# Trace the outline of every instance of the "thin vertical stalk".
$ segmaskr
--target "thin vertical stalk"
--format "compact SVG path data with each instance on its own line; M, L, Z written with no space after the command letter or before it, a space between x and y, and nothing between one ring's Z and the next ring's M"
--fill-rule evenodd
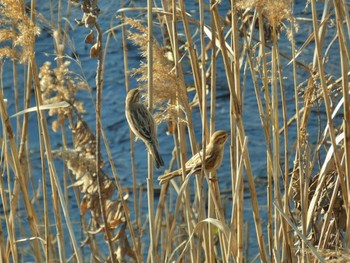
M319 28L317 32L315 30L315 34L317 34L319 41L319 45L323 45L327 30L327 23L323 23L329 18L329 14L332 0L325 0L324 3L323 9L322 16L320 20L320 24ZM313 66L314 68L317 67L317 54L315 51L313 59ZM322 51L322 48L321 49Z
M279 182L280 160L280 153L279 130L279 95L278 91L277 74L277 59L278 53L277 42L276 29L274 25L272 32L273 36L272 59L272 83L271 87L272 91L272 125L273 153L272 166L273 170L274 190L274 200L278 199L279 187ZM279 217L275 216L274 221L274 241L275 259L278 263L280 260L279 256L280 246L279 237L278 233L280 226ZM275 207L274 215L277 215Z
M19 112L20 110L19 102L18 81L19 76L18 73L18 65L16 60L15 60L12 62L13 66L12 68L13 72L13 86L15 101L15 106L16 112ZM18 116L16 117L17 129L16 136L19 136L21 133L21 128L20 117Z
M49 214L50 210L49 205L49 201L46 188L47 186L47 175L45 161L45 148L42 136L39 136L40 159L41 168L42 176L41 175L42 181L42 186L44 190L43 196L44 204L44 215L45 237L46 244L45 251L46 261L47 263L49 257L54 255L50 255L50 248L49 244L51 243L51 239L49 223ZM53 200L57 200L56 195L55 196L56 192L53 187L52 185L53 198L52 199L54 203L55 201ZM43 134L42 129L42 128L39 121L38 124L37 122L39 134ZM58 242L58 246L62 245L61 244L60 239ZM55 219L57 219L56 217L55 215Z
M210 101L210 132L211 136L215 131L216 113L216 65L217 54L216 43L215 44L216 38L212 36L211 43L210 76L210 91L211 96ZM224 219L222 215L222 206L220 200L220 195L218 181L216 180L209 180L209 191L212 187L215 196L209 196L210 202L208 206L208 211L209 217L213 217L214 211L218 211L218 218L224 223ZM224 245L223 236L221 232L219 233L221 252L223 261L223 262L227 262L229 259L230 253L226 251L223 253L222 249ZM216 31L215 24L212 13L210 13L212 33ZM216 178L216 172L212 172L210 175L211 178ZM213 236L212 230L212 226L208 225L210 231L210 235ZM218 3L214 0L211 0L211 6L212 6ZM215 209L216 200L219 205L218 209ZM229 241L227 247L229 250ZM220 209L220 211L217 210Z
M98 55L96 75L95 81L96 83L96 105L95 109L96 113L96 118L95 122L96 130L96 150L95 154L96 166L97 181L98 187L99 203L101 211L102 218L105 226L106 226L105 231L107 242L109 249L110 256L111 262L115 263L114 247L111 238L111 232L107 229L108 222L106 213L106 209L103 202L101 190L102 186L101 173L101 128L101 116L103 79L103 52L102 33L98 23L94 24L98 34L97 39Z
M7 263L8 261L7 256L6 258L5 240L3 228L3 222L1 218L0 219L0 256L1 262ZM4 196L4 190L5 190L2 177L0 179L0 194L2 198L1 199L2 202L5 201L7 202L6 193ZM11 250L13 245L12 240L11 239L10 247L11 245ZM8 236L10 236L11 235L7 230ZM5 204L4 207L7 207L7 204ZM5 215L7 218L7 213ZM5 221L7 221L6 219Z
M298 80L296 68L296 61L295 59L296 53L294 37L295 32L295 28L294 19L291 22L291 36L292 34L291 41L291 48L293 61L292 65L293 69L293 81L294 93L294 97L296 120L296 141L297 145L296 149L297 163L300 163L301 149L300 127L301 127L300 123L299 104L298 84ZM286 258L290 258L294 262L296 261L292 255L291 249L293 245L290 237L288 235L286 245L289 253L284 256L286 257L281 259L283 260ZM288 215L289 207L289 187L284 189L285 193L284 206L284 213ZM291 228L289 224L287 224L287 232L290 233ZM287 178L284 180L288 181ZM292 185L292 181L290 185Z
M263 75L262 79L265 99L265 114L264 125L265 137L267 148L267 170L268 184L267 188L268 212L268 237L269 251L271 258L273 253L273 233L272 229L273 223L273 202L272 204L273 196L273 175L269 160L273 159L272 158L271 137L271 103L270 101L268 71L267 65L266 48L264 26L264 20L261 9L258 10L259 34L259 40L261 44L259 46L259 56L261 56Z
M155 236L154 221L155 217L154 212L154 194L153 161L151 156L148 152L148 174L147 183L148 205L149 227L150 245L151 249L152 247L151 254L151 259L152 263L156 262L157 252L155 246ZM152 0L147 0L147 14L148 36L147 57L147 61L148 69L147 67L148 85L148 109L152 114L153 108L153 91L152 87L153 83L153 26Z
M216 81L216 76L217 72L216 67L217 63L216 58L217 58L216 53L216 51L217 53L215 41L216 43L216 38L212 36L211 43L211 54L210 75L210 89L211 93L210 104L210 134L212 134L215 132L216 102L216 86L217 88ZM212 15L210 16L211 20L211 27L213 32L216 32L215 23ZM217 3L217 1L215 0L211 0L211 5L213 5Z
M240 185L239 189L238 189L236 217L237 228L237 262L243 262L243 252L244 225L243 216L244 204L243 181L243 174L237 174L239 171L239 158L242 154L243 148L242 150L241 143L243 146L243 141L240 142L241 138L237 136L233 137L231 134L231 147L233 151L231 153L231 172L233 180L234 185ZM230 96L230 104L232 108L233 103L237 103L241 113L243 110L243 104L241 92L241 80L239 54L240 46L238 42L239 37L238 26L238 19L236 14L237 12L234 1L232 1L231 6L232 17L231 21L232 41L232 47L234 54L234 59L232 63L232 70L234 77L234 84L235 92L237 95L237 102L232 102L233 96ZM230 116L231 126L231 132L234 132L236 124L236 121L233 114L231 112ZM241 182L237 182L238 179ZM240 172L243 173L242 169Z
M277 76L279 81L280 89L281 102L283 122L284 140L284 165L285 163L284 171L280 168L280 163L278 164L279 170L283 171L284 190L289 188L288 180L289 168L288 164L289 162L288 144L289 146L288 137L288 129L287 104L285 92L285 88L283 80L283 73L281 65L280 54L279 49L276 38L276 45L274 45L276 49L276 60L275 58L276 64ZM282 254L282 259L285 254L290 254L286 251L285 240L288 244L289 235L288 228L286 221L281 218L279 223L282 231L282 236L279 236L279 238L282 238L282 242L278 243L283 246L280 247ZM275 202L279 204L279 207L283 207L288 215L288 203L283 205L283 200L282 196L279 182L275 183L276 190L275 195L276 195ZM286 200L288 200L288 191L285 191ZM303 186L307 190L308 183Z
M9 162L10 163L9 155L9 151L7 143L8 140L6 130L6 128L3 124L2 128L3 134L3 139L1 142L1 155L4 159L4 165L0 166L5 170L1 171L0 182L0 192L4 215L6 224L7 234L8 251L11 255L13 262L18 263L18 251L16 239L16 230L13 217L10 216L15 214L12 212L12 208L13 207L9 208L9 204L10 204L8 200L11 200L11 191L8 187L8 194L10 198L7 197L6 191L6 187L3 179L6 172L10 176ZM0 62L0 88L1 92L4 88L3 83L3 64L4 63ZM10 260L10 257L6 258L6 254L4 249L4 253L1 254L1 257L5 263L8 260ZM7 212L10 211L10 213Z
M185 169L185 165L187 158L187 151L185 130L185 126L178 121L177 129L178 129L176 144L179 149L180 161L183 175L186 175ZM192 224L194 219L191 212L192 208L191 206L190 199L191 194L190 192L190 188L187 184L183 198L184 202L184 211L187 230L188 234L192 232L194 228ZM189 258L191 259L191 262L196 262L201 261L202 254L197 253L201 250L200 246L201 242L196 243L198 246L196 250L195 246L195 242L191 240L190 244L191 250ZM183 74L179 63L178 45L177 30L174 30L173 33L174 45L177 59L175 65L177 73L179 76ZM188 120L190 120L188 127L188 130L191 144L192 152L197 151L197 148L195 147L194 134L194 130L192 121L191 116L187 116ZM197 183L196 193L198 193L199 186ZM181 96L179 91L177 93L177 98ZM177 105L180 106L179 99L177 99ZM196 195L197 198L203 198L199 195ZM201 240L203 236L199 236L199 240ZM180 115L180 107L178 107L179 113ZM186 104L185 107L189 107ZM206 230L204 227L204 231Z
M206 154L206 146L209 135L207 132L207 111L206 88L206 60L207 56L206 49L206 45L204 39L205 36L204 31L204 6L203 0L199 0L199 22L200 42L201 52L200 71L201 83L198 88L201 88L201 96L198 96L201 104L202 136L202 146L203 156L207 155ZM199 232L202 235L199 240L203 240L206 258L210 263L215 261L213 238L213 231L212 227L209 223L207 227L209 228L205 229L207 226L201 226ZM198 200L199 200L197 209L199 210L198 217L198 221L202 221L205 217L205 208L204 187L203 182L204 174L205 160L203 157L202 165L202 169L201 176L195 178L198 185ZM212 211L213 203L211 197L208 200L208 212ZM197 252L198 258L196 259L200 260L201 249L198 249ZM198 246L200 246L200 242L198 242ZM211 217L210 213L208 217Z
M135 142L133 133L130 129L129 133L130 139L130 149L131 163L131 167L133 182L134 204L134 210L137 228L140 232L141 228L141 219L139 207L139 202L137 186L136 172L135 151L134 152L135 146L134 148ZM123 48L124 70L125 88L127 93L130 89L129 73L128 52L127 39L126 26L124 20L125 16L124 12L121 12L122 22L122 40ZM134 245L136 254L141 254L141 235L138 236ZM121 0L121 8L125 7L124 6L124 0Z

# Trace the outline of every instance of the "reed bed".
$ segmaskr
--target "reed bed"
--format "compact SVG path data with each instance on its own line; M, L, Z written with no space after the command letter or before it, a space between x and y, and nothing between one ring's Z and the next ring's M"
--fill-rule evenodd
M350 32L349 3L343 0L317 2L313 0L305 2L304 11L295 16L295 3L289 0L211 1L198 0L194 5L182 0L135 2L115 1L115 16L102 18L104 4L98 1L50 1L48 13L40 12L39 1L2 0L0 4L1 78L0 101L1 127L1 173L0 180L1 210L0 252L1 262L292 262L345 262L350 260L350 205L350 159L349 48ZM130 156L127 171L132 177L132 185L126 185L116 167L112 149L121 145L110 143L102 118L104 106L102 102L105 78L115 75L115 68L106 67L105 62L112 45L120 45L124 60L118 64L124 71L126 92L133 88L132 79L142 91L143 102L154 115L157 125L167 126L167 134L158 130L158 137L165 136L175 146L163 169L155 171L152 157L148 155L148 173L141 179L147 186L146 198L139 183L134 134L130 131ZM217 120L223 113L217 110L218 94L222 94L227 106L225 119L229 134L223 165L215 172L185 176L185 162L202 148L205 153L212 134L224 126ZM71 57L72 44L70 34L85 35L84 44L90 47L90 63L96 68L94 81L88 81L78 56ZM36 40L42 29L48 30L54 49L45 51L55 57L55 61L37 61ZM260 120L259 128L264 140L265 151L259 154L259 160L252 159L255 149L250 147L255 138L246 130L252 120ZM158 187L157 175L181 168L184 175ZM246 94L254 90L257 116L249 116ZM131 44L141 54L139 67L130 68ZM36 114L38 141L34 141L30 124ZM258 175L254 164L264 163L264 171ZM5 89L3 80L10 77L12 89ZM52 147L52 138L59 138L61 148ZM125 101L125 94L115 90L117 100ZM81 66L81 72L71 70L71 63ZM80 17L71 17L73 9L80 10ZM101 26L101 20L111 21L109 28ZM222 182L229 182L230 188L224 190ZM250 209L245 208L248 198L251 205ZM95 122L85 121L89 115ZM251 218L254 226L246 225ZM14 97L10 104L6 97Z

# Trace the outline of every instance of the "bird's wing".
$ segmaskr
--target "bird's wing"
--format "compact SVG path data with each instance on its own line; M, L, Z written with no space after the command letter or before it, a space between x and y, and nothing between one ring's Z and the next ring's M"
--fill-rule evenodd
M202 150L196 154L189 159L186 163L186 169L191 169L195 168L196 169L200 169L202 162L202 157L203 159L202 152L203 154Z
M151 114L144 105L137 105L137 107L135 107L135 110L131 111L130 115L131 119L134 124L134 126L140 134L142 138L143 139L149 141L147 142L152 142L152 141L155 137L154 135L153 137L155 126L153 118Z

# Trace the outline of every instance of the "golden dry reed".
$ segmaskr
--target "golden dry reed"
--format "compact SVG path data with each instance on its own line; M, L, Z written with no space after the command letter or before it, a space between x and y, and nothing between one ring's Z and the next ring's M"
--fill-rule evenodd
M349 5L345 0L297 3L289 0L264 0L238 1L198 0L196 4L181 0L141 1L136 8L134 2L114 1L115 17L105 17L104 4L92 0L50 1L47 13L40 13L37 1L1 0L0 5L0 69L1 160L0 193L1 199L0 262L196 262L346 262L350 260L350 197L350 138L349 64L350 30ZM173 143L172 153L164 153L165 145L159 145L166 169L154 170L153 160L148 156L148 176L139 174L134 149L134 134L130 132L130 165L125 176L132 174L132 186L121 180L114 163L111 148L123 146L110 143L101 120L103 106L102 99L105 76L116 76L117 68L105 67L106 54L111 47L119 47L121 42L124 68L126 93L132 89L130 79L135 78L142 97L139 103L153 115L156 125L167 123L167 133L158 130L157 135ZM96 68L95 83L88 83L79 57L70 57L71 34L84 34L84 45L90 45L90 61ZM54 50L44 50L56 59L38 63L35 51L40 27L49 31ZM264 148L257 160L251 159L253 138L246 132L249 121L259 120ZM141 58L139 67L131 70L129 44L138 48ZM257 115L247 117L247 92L255 95ZM38 133L34 142L30 122L36 114ZM51 139L60 135L62 148L53 149ZM12 78L12 89L4 89L3 79ZM147 183L147 205L144 198L140 181ZM217 113L218 99L226 106L225 113ZM110 28L102 28L100 20L112 21ZM71 63L79 64L83 72L73 72ZM116 90L116 100L125 101L125 96ZM92 100L83 102L81 95L88 92ZM83 114L95 118L95 124L84 120ZM16 114L9 116L9 105L14 105ZM81 18L71 16L73 9L80 11ZM225 117L226 123L219 123L217 115ZM255 173L265 162L264 170L260 175ZM305 10L294 14L296 5ZM89 85L96 86L95 95ZM10 104L6 97L15 98ZM161 175L159 186L156 173Z

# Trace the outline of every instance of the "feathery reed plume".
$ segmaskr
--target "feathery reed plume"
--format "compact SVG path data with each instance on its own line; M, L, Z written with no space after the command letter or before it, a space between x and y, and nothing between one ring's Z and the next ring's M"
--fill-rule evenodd
M6 44L0 48L0 59L4 57L8 57L11 59L18 59L22 63L26 62L32 58L34 54L34 50L35 36L40 35L40 30L34 24L27 15L25 11L25 6L22 1L12 0L2 0L0 6L0 24L3 26L0 30L0 41ZM11 46L7 44L11 42Z
M203 163L204 158L205 163L205 171L210 172L214 171L221 165L224 152L224 146L226 141L228 137L228 133L226 131L220 130L214 133L211 137L209 142L206 148L205 159L203 156L202 150L196 154L190 159L186 162L185 167L186 174L190 174L197 173L201 172ZM170 180L178 176L182 176L182 169L178 169L178 170L165 174L159 177L158 178L160 184L164 184Z
M282 0L278 1L272 0L249 0L247 1L243 0L239 0L241 1L237 1L236 6L243 9L251 9L256 8L262 11L263 15L268 19L270 24L273 26L278 26L283 20L292 18L292 1L290 0Z
M129 91L126 97L125 106L125 114L130 128L134 134L144 142L148 150L154 158L156 167L164 166L164 162L160 154L159 154L157 134L157 128L154 120L152 115L144 105L139 101L141 96L138 88Z
M156 112L155 119L157 123L168 120L172 121L176 120L185 121L184 117L180 115L178 110L176 107L176 101L182 106L186 105L187 96L183 91L187 89L179 88L185 86L185 84L181 79L177 77L173 69L173 65L167 58L165 50L154 39L153 44L153 100L156 108L162 111ZM126 17L124 21L141 33L129 32L128 38L136 45L140 48L142 57L146 57L148 40L147 35L148 33L147 28L142 25L137 21ZM135 69L133 75L136 76L139 83L139 88L143 91L147 91L147 63L141 62L139 68ZM148 92L144 92L147 101ZM187 115L188 109L183 109Z
M40 86L42 90L41 97L42 95L43 102L48 104L52 103L65 101L75 108L76 111L83 114L86 112L83 106L83 103L75 99L77 91L83 89L87 89L87 84L80 80L75 81L70 74L71 73L68 68L70 62L66 62L62 63L59 67L53 70L51 68L51 63L46 61L40 69L39 77L40 79ZM64 108L56 108L49 111L50 116L57 114L57 120L53 121L52 125L52 129L56 132L67 117L71 115L71 107L66 107Z

